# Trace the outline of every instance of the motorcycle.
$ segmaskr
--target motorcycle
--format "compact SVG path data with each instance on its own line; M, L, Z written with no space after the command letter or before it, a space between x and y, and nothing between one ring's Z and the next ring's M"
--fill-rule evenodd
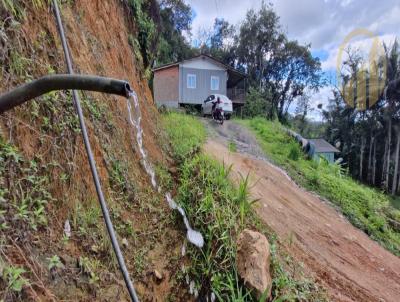
M222 108L218 108L217 106L213 112L212 116L214 120L218 122L222 125L224 121L224 112Z

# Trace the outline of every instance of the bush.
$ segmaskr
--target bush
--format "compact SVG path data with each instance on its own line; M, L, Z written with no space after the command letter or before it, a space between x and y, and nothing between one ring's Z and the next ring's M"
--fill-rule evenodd
M300 156L300 152L301 152L298 145L296 144L291 144L290 148L289 155L288 154L289 159L296 161L298 160Z
M152 18L149 14L152 8L152 1L136 0L127 0L127 4L128 4L132 12L134 17L134 21L137 27L137 39L129 38L129 42L134 48L135 52L140 51L141 53L142 62L145 68L149 67L152 63L154 59L155 55L157 51L158 39L157 27ZM136 53L137 58L139 57Z
M246 97L246 102L243 108L243 115L246 117L255 117L260 116L264 117L273 118L274 116L272 108L272 104L269 95L264 95L258 90L254 88L250 88L250 89Z

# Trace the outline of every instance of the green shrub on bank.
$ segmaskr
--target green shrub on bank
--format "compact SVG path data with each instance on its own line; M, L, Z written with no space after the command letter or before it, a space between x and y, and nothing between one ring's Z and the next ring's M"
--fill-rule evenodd
M294 180L303 186L318 193L340 207L342 211L348 218L352 224L361 229L371 237L396 255L400 255L400 233L394 230L389 224L389 215L393 217L400 217L397 210L391 208L390 203L390 198L384 194L374 189L361 184L346 175L338 165L330 164L325 161L318 162L306 159L306 156L295 156L295 153L301 154L301 150L299 146L295 144L292 138L286 134L281 125L277 122L272 122L262 118L256 118L251 120L240 121L245 125L252 129L256 134L261 146L270 159L274 161L279 165L285 168ZM292 148L297 148L296 152Z

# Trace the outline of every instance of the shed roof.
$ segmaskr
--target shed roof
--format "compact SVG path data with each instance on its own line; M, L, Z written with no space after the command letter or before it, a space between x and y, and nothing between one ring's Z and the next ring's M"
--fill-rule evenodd
M340 152L340 151L325 140L321 138L319 139L308 139L309 142L314 144L315 146L315 152L320 153L325 153L332 152L336 153Z

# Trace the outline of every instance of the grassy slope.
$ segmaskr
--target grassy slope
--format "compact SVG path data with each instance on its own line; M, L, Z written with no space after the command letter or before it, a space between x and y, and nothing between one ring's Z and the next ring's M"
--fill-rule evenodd
M384 194L376 190L361 184L351 178L337 165L331 165L324 162L319 163L309 160L304 156L296 142L284 132L283 127L278 123L259 118L251 120L238 121L254 131L266 155L277 164L285 168L290 175L297 182L308 189L316 192L340 207L344 214L348 217L352 224L361 229L371 237L396 255L400 255L400 234L391 228L388 222L391 219L400 221L400 212L394 209L390 205L390 198Z
M248 182L244 179L236 188L228 179L230 168L222 165L205 155L198 152L205 139L205 131L203 125L193 117L175 113L164 114L164 122L165 128L171 140L172 152L179 164L179 184L177 200L185 209L194 227L202 232L205 238L205 247L201 250L190 246L188 252L193 261L187 272L196 280L196 287L202 295L210 291L214 292L220 301L252 301L250 294L241 284L237 277L235 260L236 252L236 237L245 227L258 230L264 233L271 243L272 261L271 270L273 278L272 296L274 301L292 301L298 299L302 299L306 301L324 301L325 297L323 293L312 281L297 273L295 278L293 271L300 270L289 256L279 249L279 245L272 233L266 230L254 215L250 205L251 201L248 192Z

